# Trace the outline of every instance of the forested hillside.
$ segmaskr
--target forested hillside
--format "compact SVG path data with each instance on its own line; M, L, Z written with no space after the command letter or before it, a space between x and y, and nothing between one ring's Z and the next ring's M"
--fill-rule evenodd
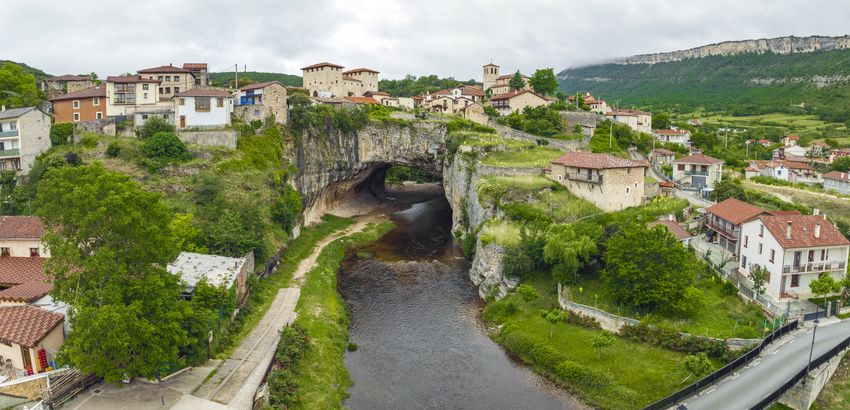
M708 111L722 111L732 115L748 115L775 112L813 114L827 121L850 123L850 50L833 50L829 51L781 55L772 53L758 54L751 53L728 56L714 56L653 64L603 64L563 70L558 75L561 90L567 93L587 91L609 100L619 99L624 106L636 105L656 109L675 109L680 112L688 112L703 108Z
M24 63L21 63L9 60L0 60L0 66L6 63L11 63L21 67L25 73L33 75L37 80L41 80L53 76L48 74L41 70L30 66Z
M248 71L250 72L238 72L240 87L252 83L258 83L263 82L278 81L287 86L302 86L302 80L300 76L282 73L264 72ZM219 86L230 86L234 80L235 74L232 72L219 72L217 73L209 73L209 79L212 85Z
M460 85L473 85L477 84L476 80L472 79L464 81L460 81L453 78L441 78L435 75L421 76L407 75L404 79L398 80L379 80L379 89L395 96L409 97L426 93L431 93L440 90L459 86Z

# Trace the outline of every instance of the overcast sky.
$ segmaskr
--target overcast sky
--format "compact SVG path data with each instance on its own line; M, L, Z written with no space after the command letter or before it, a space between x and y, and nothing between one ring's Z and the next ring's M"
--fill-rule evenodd
M221 1L217 0L75 1L3 0L0 58L23 62L53 74L97 72L101 77L170 63L207 62L212 71L233 70L233 63L252 71L274 71L300 75L300 67L325 60L351 68L363 66L379 70L382 78L402 78L405 74L453 76L459 79L481 78L481 66L491 60L508 73L518 69L530 73L541 67L566 68L622 56L683 49L722 41L790 35L842 35L850 32L850 2L839 0L788 1L784 0L619 0L530 0L512 1L490 0L308 0Z

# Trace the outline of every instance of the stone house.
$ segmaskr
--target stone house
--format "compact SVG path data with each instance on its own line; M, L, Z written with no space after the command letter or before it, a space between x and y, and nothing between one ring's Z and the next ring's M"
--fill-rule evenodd
M761 215L771 215L771 213L761 208L739 200L734 198L729 198L706 209L706 217L704 220L708 240L717 244L735 256L739 255L739 241L741 226L743 223L756 218Z
M512 92L510 85L511 80L515 74L511 74L507 75L498 76L495 80L495 84L491 88L491 96L496 96ZM515 91L531 91L531 87L528 81L529 77L523 74L520 74L524 82L524 85L522 89Z
M701 189L706 188L713 189L714 185L722 180L722 171L723 161L703 154L694 154L681 158L672 161L673 169L673 180L687 186Z
M642 205L644 197L644 177L649 164L645 161L640 161L625 159L606 154L571 152L551 161L549 177L567 188L573 194L591 202L606 212L622 210L629 207Z
M138 74L149 79L155 79L159 81L158 93L160 101L170 101L174 95L193 89L195 85L195 79L192 70L186 68L174 66L170 64L168 65L138 70Z
M268 116L273 115L277 123L286 124L288 120L288 99L286 87L277 81L273 81L248 85L238 90L234 104L234 110L233 114L246 122L257 120L265 120Z
M160 103L159 88L160 80L138 76L108 76L106 82L106 100L107 104L106 113L106 117L123 116L132 116L135 112L141 108L151 108L155 106L164 107L170 107L171 104L166 102Z
M477 123L486 125L488 123L489 119L488 115L485 113L483 105L479 103L475 103L473 104L469 104L462 108L458 109L458 114L463 118Z
M235 292L238 307L244 306L248 296L248 288L247 284L248 278L254 271L254 259L253 252L248 252L243 258L237 258L188 252L181 252L175 261L167 265L168 272L181 276L186 285L182 295L190 301L196 286L202 280L206 280L210 285L222 286Z
M51 98L53 117L55 123L75 122L101 120L106 117L106 85L100 85L70 93L61 95Z
M822 175L824 189L831 190L844 194L850 195L850 173L835 171L831 171Z
M7 109L6 107L0 107L0 171L13 170L25 175L29 172L37 156L47 151L51 146L50 136L51 120L50 116L35 107L31 107Z
M344 80L347 78L345 85L345 91L346 95L355 96L363 96L366 92L373 91L378 91L379 72L368 68L357 68L342 72Z
M177 129L182 129L198 127L203 128L220 128L231 124L231 113L233 109L233 95L227 91L197 88L175 94L173 98Z
M848 251L850 243L833 224L815 210L815 215L762 215L757 218L744 223L741 228L741 236L739 272L746 275L756 266L765 267L769 272L769 278L766 285L766 293L777 300L787 299L808 298L812 296L809 285L812 281L817 279L821 273L827 273L839 282L846 276L847 270Z
M208 65L205 63L184 63L182 68L189 70L194 78L194 82L195 86L207 86L209 82L208 77Z
M612 111L605 114L609 118L617 122L625 124L635 131L646 133L651 133L652 114L651 113L638 110L628 110L622 109L617 111Z
M526 107L536 107L548 105L552 103L552 101L534 92L527 90L520 90L518 91L513 91L492 97L490 101L493 107L498 111L500 115L505 116L515 112L520 112Z
M648 156L650 162L659 166L664 165L670 164L674 161L676 156L676 152L667 149L659 148L651 151Z
M66 74L66 75L52 77L42 80L39 84L40 89L49 99L63 94L77 92L87 88L93 87L95 83L91 77Z
M658 142L676 144L684 146L690 146L690 142L691 134L689 130L685 129L658 129L652 131L652 135Z
M793 146L797 146L799 140L799 136L795 135L786 135L781 138L781 142L782 142L784 146L788 147Z
M22 371L23 375L29 375L42 372L48 367L54 365L53 356L62 346L65 340L64 315L27 305L18 306L0 306L0 354L5 360L9 360L13 368Z
M500 67L492 63L492 62L483 66L483 91L485 94L488 89L492 89L496 84L496 79L501 76L499 74ZM491 95L494 95L491 91Z

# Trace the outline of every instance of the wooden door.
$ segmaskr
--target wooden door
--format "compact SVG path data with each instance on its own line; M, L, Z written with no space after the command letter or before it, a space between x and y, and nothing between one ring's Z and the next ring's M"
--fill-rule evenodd
M185 116L180 116L180 128L185 128L186 126L186 120Z
M25 348L24 346L20 346L22 358L23 358L23 366L24 370L28 369L32 369L34 371L30 354L29 349Z

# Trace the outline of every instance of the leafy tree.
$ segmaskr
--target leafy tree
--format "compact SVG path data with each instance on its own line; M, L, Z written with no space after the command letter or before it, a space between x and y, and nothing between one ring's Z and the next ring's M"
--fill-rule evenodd
M137 129L137 133L138 137L145 139L153 136L158 133L164 132L169 133L175 132L175 128L173 124L158 116L154 116L145 121L145 122L141 127Z
M60 361L113 382L129 377L161 377L168 367L179 363L178 350L189 342L181 323L187 311L185 303L180 301L181 284L178 277L161 268L176 256L168 228L171 215L157 194L144 191L139 184L128 177L105 169L100 163L86 166L52 168L38 185L36 214L42 218L47 228L43 239L52 256L46 263L46 272L53 282L52 297L73 306L69 317L73 330L68 336L59 356Z
M0 105L4 105L8 107L25 107L38 105L41 100L39 92L36 86L36 80L34 75L28 73L20 66L11 62L6 62L0 68Z
M182 161L192 158L184 143L173 133L169 132L159 132L145 139L143 146L144 153L148 158L169 161Z
M850 157L840 157L836 158L830 166L830 170L833 171L846 172L850 172Z
M661 113L652 115L652 129L668 129L671 125L671 121L669 115L665 113Z
M581 230L574 224L560 224L551 226L546 235L546 244L544 248L544 254L546 262L555 266L553 277L557 282L566 283L576 281L578 272L597 252L597 238L589 236L596 234L596 232Z
M534 301L540 297L539 293L533 286L526 284L522 284L517 287L517 292L523 301L528 302Z
M747 194L740 181L736 179L727 179L715 184L714 189L710 194L711 201L720 202L729 198L734 198L747 202Z
M591 338L591 345L597 352L598 358L601 358L601 351L611 347L615 344L616 340L614 336L609 332L604 330Z
M198 227L192 213L176 213L169 224L169 228L176 249L180 251L203 253L207 253L208 249L202 245L203 231Z
M695 257L674 238L664 227L658 226L650 228L642 224L633 224L624 228L609 238L606 244L607 248L603 256L605 264L603 279L617 300L638 309L657 309L664 312L675 312L687 310L683 296L686 290L694 282Z
M824 297L831 294L839 292L842 288L842 284L834 279L828 272L824 272L819 275L818 279L811 281L809 285L811 292L816 296Z
M421 76L408 75L400 80L379 80L379 89L394 95L408 97L430 93L440 90L458 87L461 85L477 85L476 81L472 79L465 81L459 81L453 78L441 78L435 75Z
M686 356L684 363L685 370L697 377L701 377L709 374L713 369L713 365L705 352L698 352L698 353Z
M543 95L551 95L557 90L558 84L553 68L537 69L529 80L529 83L536 92Z
M50 134L50 139L53 146L68 144L74 132L74 123L59 123L51 125Z
M285 185L281 193L280 197L275 203L272 208L272 220L281 225L287 233L291 233L300 214L302 209L300 193L289 185Z
M509 86L511 90L520 90L524 88L526 84L521 74L518 70L512 77L509 81Z
M221 213L219 218L208 226L207 233L207 241L211 252L218 254L222 254L235 257L240 257L251 250L257 250L262 243L262 237L252 229L253 228L244 222L242 215L232 210L228 209Z
M762 266L754 266L749 270L748 278L753 282L753 291L758 295L763 294L767 280L769 277L770 273L768 269Z

